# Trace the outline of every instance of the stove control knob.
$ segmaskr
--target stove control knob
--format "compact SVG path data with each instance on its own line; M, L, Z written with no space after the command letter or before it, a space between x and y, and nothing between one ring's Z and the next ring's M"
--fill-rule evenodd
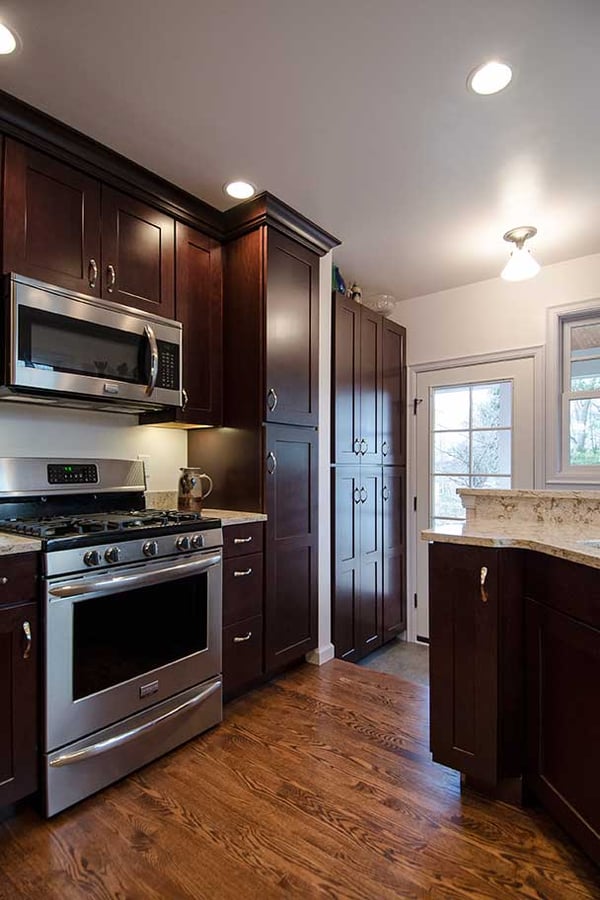
M101 559L100 553L96 550L87 551L84 555L83 560L85 565L91 567L100 565Z
M120 555L120 551L118 547L109 547L105 552L104 557L107 563L115 563L119 561Z
M204 538L202 534L194 534L191 538L191 545L193 549L200 549L204 547Z
M154 541L148 541L143 544L142 549L143 554L147 557L153 557L157 555L158 551L158 545L157 541L153 540Z
M180 536L176 542L176 546L179 551L188 551L190 548L190 538L187 536Z

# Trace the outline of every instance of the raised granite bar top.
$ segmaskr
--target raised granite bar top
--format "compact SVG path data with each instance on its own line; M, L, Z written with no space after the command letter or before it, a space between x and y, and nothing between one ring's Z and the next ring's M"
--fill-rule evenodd
M600 492L588 491L543 491L539 490L489 491L473 489L458 489L459 494L466 510L467 522L447 522L421 532L422 540L490 547L509 547L532 550L600 569Z
M213 509L202 509L202 515L208 517L212 517L221 519L223 528L230 525L247 524L261 522L268 520L266 514L254 512L248 512L231 510Z
M41 541L37 539L29 537L22 537L18 535L0 533L0 555L7 555L30 552L39 552L41 549Z

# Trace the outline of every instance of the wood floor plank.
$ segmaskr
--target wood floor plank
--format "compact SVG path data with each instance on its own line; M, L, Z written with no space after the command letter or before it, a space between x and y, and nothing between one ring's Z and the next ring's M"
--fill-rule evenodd
M228 705L224 724L49 822L27 807L0 823L0 900L76 900L81 897L103 900L177 900L187 898L230 900L327 897L356 899L421 898L497 900L513 897L550 900L599 900L600 874L541 810L511 808L461 789L457 774L433 763L429 753L427 688L334 660L321 668L304 665Z

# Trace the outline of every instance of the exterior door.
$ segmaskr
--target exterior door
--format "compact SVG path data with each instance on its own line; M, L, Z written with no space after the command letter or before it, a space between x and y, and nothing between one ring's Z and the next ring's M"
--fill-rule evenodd
M456 490L462 487L501 489L534 487L534 359L527 358L424 372L417 375L416 469L417 475L416 556L416 638L429 638L428 589L428 544L420 539L421 531L432 526L464 522L465 513Z
M10 271L68 289L95 296L100 296L100 183L76 170L13 140L5 139L4 189L3 266L5 272Z
M173 219L159 211L129 196L108 188L102 188L102 246L103 252L102 295L105 299L169 318L174 318L174 253L175 223Z

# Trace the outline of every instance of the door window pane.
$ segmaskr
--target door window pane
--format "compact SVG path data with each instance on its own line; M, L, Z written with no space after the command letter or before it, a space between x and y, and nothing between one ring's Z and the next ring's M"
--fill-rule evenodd
M465 512L456 490L461 487L484 488L510 488L512 473L512 381L501 381L432 389L431 402L432 416L431 439L431 508L431 521L446 519L464 520Z

